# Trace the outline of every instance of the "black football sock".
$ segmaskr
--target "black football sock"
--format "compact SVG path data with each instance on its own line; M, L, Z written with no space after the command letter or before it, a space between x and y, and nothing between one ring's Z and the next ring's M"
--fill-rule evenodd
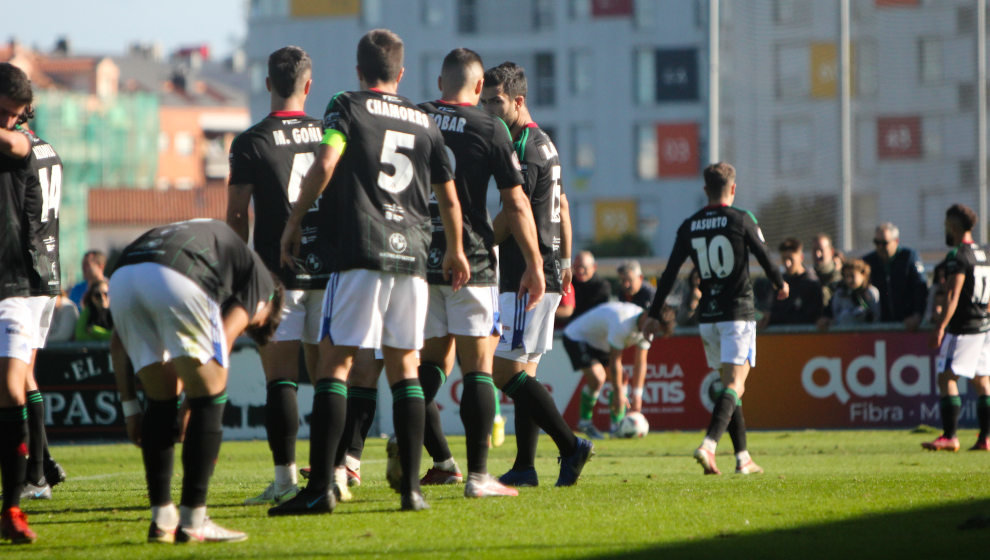
M523 378L517 377L506 386L514 391L514 395L506 391L518 404L522 400L536 424L553 439L561 456L568 456L574 453L576 449L577 438L564 420L557 408L553 399L546 387L536 378L527 375ZM521 381L521 385L515 385Z
M489 450L488 443L488 437L492 430L494 419L495 388L491 374L480 372L472 372L464 375L463 379L460 414L465 430L467 453L467 464L469 473L487 473L487 462Z
M310 458L311 472L307 488L325 493L330 487L333 475L334 460L346 423L347 409L347 387L345 382L337 379L322 379L314 386L314 401L311 419Z
M361 458L366 439L374 420L377 406L377 389L351 386L348 390L347 409L347 423L342 441L349 444L345 453L359 459Z
M285 379L271 381L267 385L267 392L265 414L265 425L269 446L272 452L273 461L276 466L295 464L296 439L299 425L299 418L297 396L297 382Z
M205 505L210 478L212 477L222 441L222 423L223 411L228 398L225 391L215 395L188 399L190 414L182 450L183 482L180 505L193 508Z
M147 399L147 408L142 419L141 446L150 506L159 506L172 503L171 490L171 479L173 475L178 397L162 401Z
M524 372L520 372L509 381L502 389L503 393L513 399L514 407L514 426L516 441L516 456L511 470L521 471L535 468L535 459L540 429L530 413L529 406L524 396L520 396L520 400L517 400L510 390L516 391L525 384L525 378L529 376Z
M736 407L733 412L729 423L727 427L727 431L732 442L735 454L747 450L746 430L741 401L741 399L737 399Z
M447 375L439 365L429 362L422 362L418 368L418 377L423 390L424 398L427 402L432 402L439 391L440 387L445 383Z
M27 445L28 432L27 413L25 406L15 406L0 408L0 475L2 479L3 511L19 505L25 479L28 450Z
M438 406L435 402L430 401L425 405L424 428L424 446L435 463L440 463L452 458L452 453L450 449L444 433Z
M979 432L979 439L985 439L990 437L990 396L977 396L977 413Z
M943 428L943 437L950 438L956 437L958 425L958 419L961 409L961 397L957 395L945 396L940 399L940 410L942 418Z
M721 395L715 404L711 419L707 431L706 436L717 443L724 433L730 421L736 407L736 404L739 399L737 394L732 388L727 388L722 391Z
M44 398L39 390L27 391L27 415L29 435L28 440L29 455L27 465L27 481L36 484L42 482L44 475L44 461L47 444L44 415Z
M394 430L399 449L399 456L403 475L399 491L403 494L419 490L419 472L423 443L423 435L425 420L425 401L422 388L418 379L404 379L391 386L393 401L393 418Z

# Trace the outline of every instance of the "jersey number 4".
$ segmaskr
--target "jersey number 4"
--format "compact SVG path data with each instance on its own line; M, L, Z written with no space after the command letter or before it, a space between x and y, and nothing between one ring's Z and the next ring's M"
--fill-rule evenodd
M60 164L55 164L50 168L44 167L39 170L39 179L43 200L43 206L40 220L43 223L49 220L50 212L57 220L59 211L62 176L62 168Z
M692 247L696 253L699 271L701 278L708 279L714 274L717 278L726 278L731 272L734 266L734 253L730 241L723 235L717 235L710 240L700 237L691 239Z

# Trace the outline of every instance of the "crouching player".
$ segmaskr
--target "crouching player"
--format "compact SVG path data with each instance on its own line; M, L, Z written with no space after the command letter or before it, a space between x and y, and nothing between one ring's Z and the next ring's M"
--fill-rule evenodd
M990 356L990 288L987 284L987 278L990 274L990 264L986 250L975 243L971 232L978 219L973 210L961 204L955 204L946 211L945 226L945 241L952 249L945 258L947 293L945 309L931 334L930 347L939 349L937 360L940 409L943 425L943 434L931 442L922 442L922 447L929 450L959 451L960 444L956 434L961 406L958 384L958 377L968 377L978 393L977 411L980 432L972 450L990 450L990 371L987 367Z
M606 378L612 386L612 394L610 398L611 418L611 431L614 432L628 405L623 378L622 353L628 347L636 346L641 349L648 349L650 345L640 330L647 316L643 308L633 303L621 302L608 302L599 305L584 313L565 328L563 335L563 344L574 369L582 372L586 384L581 394L580 411L578 429L599 440L603 437L592 424L593 410ZM637 352L635 366L645 369L644 352Z
M152 513L148 542L243 541L247 534L219 527L206 516L206 493L220 449L230 350L236 337L245 332L261 345L269 339L277 327L283 295L282 288L257 255L222 221L194 220L158 227L145 233L125 249L110 280L111 306L115 327L110 347L129 439L141 447ZM184 389L190 410L182 452L183 482L180 506L177 510L171 498L170 483L172 477L178 394ZM142 415L131 370L137 372L147 399Z

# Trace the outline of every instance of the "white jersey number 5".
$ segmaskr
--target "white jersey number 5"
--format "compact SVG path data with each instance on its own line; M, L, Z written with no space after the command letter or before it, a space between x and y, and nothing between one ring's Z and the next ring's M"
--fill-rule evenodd
M378 173L378 186L384 190L394 194L405 190L411 182L414 175L412 161L404 154L397 151L398 148L413 149L415 145L415 135L391 130L387 130L384 137L380 162L393 165L395 169L394 175L389 175L383 170Z

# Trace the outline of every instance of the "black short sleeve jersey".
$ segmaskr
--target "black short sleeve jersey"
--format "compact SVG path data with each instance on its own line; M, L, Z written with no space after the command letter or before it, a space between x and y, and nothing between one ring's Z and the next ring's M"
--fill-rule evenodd
M304 217L302 228L302 240L295 271L281 265L279 241L293 204L299 196L301 181L315 159L315 152L322 139L321 121L300 112L274 112L235 138L230 151L230 184L249 184L253 186L252 195L255 210L254 247L267 266L275 272L288 289L323 289L329 277L329 265L316 236L316 215L319 209L319 199Z
M443 183L453 178L442 136L433 119L405 98L375 90L337 93L329 102L324 118L327 137L335 130L346 138L346 144L331 177L321 204L330 204L331 213L320 222L321 236L327 231L334 263L333 270L365 269L425 277L427 256L431 235L429 204L432 183Z
M41 208L40 196L30 193L25 179L31 172L30 157L16 159L0 155L0 233L0 292L0 299L11 297L22 297L30 295L31 287L30 277L31 261L29 249L31 230L29 216L31 208Z
M990 314L987 309L990 299L990 266L985 249L973 243L962 243L948 253L945 261L946 269L946 277L950 279L956 275L961 274L965 276L956 309L948 324L946 331L952 334L972 334L990 331Z
M470 285L494 285L496 281L496 258L494 252L494 234L486 204L489 179L494 177L497 188L504 189L522 184L521 166L513 147L507 127L501 120L476 107L435 101L419 104L421 108L434 119L443 136L454 173L457 192L463 215L463 248L471 267ZM432 284L450 284L443 280L441 266L446 247L443 227L435 197L431 196L430 210L433 229L427 269L427 279Z
M30 169L25 176L29 193L28 199L32 201L29 218L32 225L29 248L31 260L31 295L59 295L61 288L59 262L59 212L62 183L62 161L51 145L29 131L25 131L31 141Z
M253 317L260 303L267 302L273 295L275 287L271 274L259 256L247 246L235 232L224 222L215 220L191 220L158 227L145 233L125 248L118 260L116 269L135 264L149 262L159 264L180 272L201 287L208 296L225 310L233 305L240 305L247 310L249 317Z
M741 320L751 321L755 318L753 288L749 273L750 252L755 256L775 288L782 288L783 281L780 271L770 262L763 236L754 216L750 212L729 206L713 205L704 208L689 218L679 227L673 250L658 285L657 294L649 310L649 316L659 319L662 306L674 283L682 264L689 256L700 273L702 294L698 308L699 323L707 323Z
M543 260L547 292L557 293L561 292L561 272L559 263L561 236L561 167L557 151L552 141L535 123L529 123L513 142L522 166L523 188L530 200L536 225L539 248ZM509 237L499 248L500 292L517 292L525 267L525 262L520 248L513 238Z

